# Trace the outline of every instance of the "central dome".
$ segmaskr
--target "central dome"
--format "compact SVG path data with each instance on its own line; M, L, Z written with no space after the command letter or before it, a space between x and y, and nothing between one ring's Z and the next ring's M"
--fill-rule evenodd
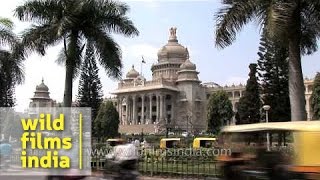
M174 27L170 28L170 34L169 39L167 44L161 48L158 52L158 57L159 61L163 59L168 60L166 59L173 58L185 58L189 55L188 54L187 48L186 48L180 44L178 42L176 34L176 29L178 28L172 28Z

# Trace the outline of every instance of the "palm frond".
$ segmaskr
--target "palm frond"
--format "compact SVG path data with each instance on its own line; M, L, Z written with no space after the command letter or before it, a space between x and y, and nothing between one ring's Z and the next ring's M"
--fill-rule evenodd
M62 11L63 13L62 0L44 0L46 1L40 0L32 0L26 2L21 6L19 6L15 9L14 14L19 20L24 21L31 21L36 22L41 24L44 23L48 23L54 20L55 19L59 19L63 16Z
M5 73L5 78L9 80L14 84L22 84L24 81L24 66L21 59L15 59L15 57L11 52L4 50L0 50L0 71Z
M121 63L122 56L120 46L112 39L113 38L103 31L99 29L93 29L89 28L85 30L85 35L88 40L93 43L100 65L105 69L108 76L112 78L119 79L121 78L121 74L122 62Z
M223 3L224 6L217 12L215 16L216 22L216 39L215 43L217 47L223 48L230 45L236 38L236 33L242 29L242 27L252 20L254 18L256 10L257 10L257 5L255 0L249 0L245 1L239 0L224 0Z
M58 36L57 31L58 30L60 26L59 25L51 24L50 25L44 24L46 25L33 26L23 32L23 37L22 44L27 51L35 51L43 55L45 54L45 49L49 46L53 46L57 44L62 38L61 36Z
M296 10L297 4L295 1L291 1L285 2L275 1L272 5L269 11L268 23L266 25L267 31L270 37L276 39L285 39L289 33L288 32L292 26L294 26L292 19L293 17L294 11Z
M0 26L3 26L8 29L12 30L14 25L12 21L10 19L6 18L0 17Z
M139 31L137 29L133 24L133 23L126 15L129 9L129 8L126 4L114 1L102 0L89 0L87 4L83 8L79 18L83 20L79 23L81 23L83 27L97 27L102 28L109 33L116 33L121 34L128 37L131 37L139 35Z
M17 38L15 34L10 30L5 28L0 27L0 45L12 45L16 43L17 43Z
M301 16L301 53L304 55L309 55L317 51L318 47L317 41L320 37L320 21L319 23L320 15L320 1L312 0L311 1L307 1L302 4L304 5L300 14Z

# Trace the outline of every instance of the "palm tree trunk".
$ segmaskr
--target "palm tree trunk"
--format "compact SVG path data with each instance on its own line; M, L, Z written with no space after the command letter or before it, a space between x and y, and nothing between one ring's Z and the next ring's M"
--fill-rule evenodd
M66 77L65 81L64 100L64 107L71 107L72 105L72 96L73 80L75 65L77 49L76 47L77 47L78 34L76 31L72 31L72 33L70 34L68 47L66 49L66 43L64 44L65 48L66 58Z
M65 82L64 99L64 107L71 107L72 103L72 87L73 71L73 67L70 65L66 65L66 77Z
M305 120L307 119L305 105L306 101L305 100L305 93L304 95L305 89L303 79L303 75L302 71L301 62L300 41L301 37L301 27L300 14L296 12L296 18L293 18L294 24L296 24L292 27L294 27L290 33L289 40L288 45L289 43L289 94L291 109L291 120L294 121L300 121Z

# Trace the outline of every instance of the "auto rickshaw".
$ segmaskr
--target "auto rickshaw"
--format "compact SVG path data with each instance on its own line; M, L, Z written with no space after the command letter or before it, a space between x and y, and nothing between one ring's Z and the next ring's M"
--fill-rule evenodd
M266 135L269 133L290 132L292 140L291 144L294 152L286 157L284 153L271 149L269 152L266 147L268 143L263 143L257 146L252 147L258 149L253 156L249 156L240 148L250 147L250 145L243 146L239 148L229 156L222 155L217 159L222 163L225 179L260 179L257 177L280 180L283 179L309 179L320 180L320 155L319 151L320 147L320 121L297 121L295 122L283 122L261 123L241 125L227 126L222 129L221 137L223 138L223 145L231 147L238 147L242 144L238 142L232 142L236 138L228 138L228 135L232 135L236 134L241 135L246 135L254 133L257 138L258 134Z
M215 138L201 137L197 137L199 138L195 138L193 141L193 148L197 149L202 148L212 148L217 139Z
M117 138L115 139L107 139L107 144L112 147L113 147L120 144L124 143L126 141L123 139Z
M172 148L176 147L180 144L180 140L182 139L179 138L164 138L160 140L160 147L161 149Z

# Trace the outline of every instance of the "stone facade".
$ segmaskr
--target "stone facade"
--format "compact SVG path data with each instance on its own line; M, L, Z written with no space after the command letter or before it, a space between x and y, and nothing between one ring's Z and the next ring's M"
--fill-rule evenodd
M185 131L200 131L206 129L205 113L206 101L205 90L198 78L198 73L196 69L196 65L191 62L189 55L188 49L179 44L176 35L176 28L171 28L168 43L161 48L158 53L158 63L151 66L152 76L152 80L148 81L136 71L134 67L127 73L126 78L119 83L118 89L113 92L117 97L116 104L120 117L120 132L135 133L141 132L142 130L155 132L155 133L163 131L167 128L179 129Z
M113 93L116 97L111 99L119 112L120 120L120 133L142 133L140 132L154 133L164 132L167 128L191 132L198 132L207 129L206 110L207 104L207 100L212 93L219 90L223 90L227 92L232 103L234 111L237 111L237 104L245 89L245 85L221 86L215 83L201 83L198 77L199 73L196 68L196 65L192 63L189 54L188 49L178 43L176 32L176 28L170 28L170 33L168 42L158 52L158 62L151 67L152 75L152 80L146 80L140 73L136 71L134 67L126 74L126 78L119 82L118 87ZM312 85L312 79L305 82L307 88L306 95L308 100L310 97L310 90L309 86ZM229 124L235 124L234 117ZM310 112L308 102L307 107L308 115Z

